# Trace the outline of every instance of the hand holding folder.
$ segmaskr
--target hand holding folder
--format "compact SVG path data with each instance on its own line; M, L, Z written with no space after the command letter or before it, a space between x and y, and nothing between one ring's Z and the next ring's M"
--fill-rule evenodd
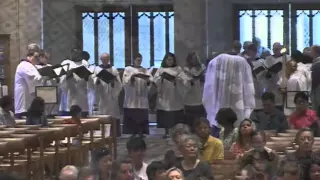
M97 75L97 77L106 83L109 84L113 82L114 82L114 81L116 77L117 76L115 76L111 73L108 71L104 69L100 71Z
M176 77L166 72L163 72L161 75L162 78L167 80L171 82L174 82L176 78Z
M268 68L268 71L273 74L275 74L279 73L282 69L282 62L279 62L275 64Z
M133 75L133 77L139 78L144 80L147 81L149 80L150 76L142 73L138 73L138 74Z
M62 76L66 74L66 70L65 66L69 66L68 65L64 65L59 64L52 66L48 66L38 69L38 71L40 75L45 77L49 77L49 79L57 78Z
M69 70L70 73L74 73L79 77L82 79L88 80L89 76L93 74L92 72L88 70L85 66L79 66L79 67Z

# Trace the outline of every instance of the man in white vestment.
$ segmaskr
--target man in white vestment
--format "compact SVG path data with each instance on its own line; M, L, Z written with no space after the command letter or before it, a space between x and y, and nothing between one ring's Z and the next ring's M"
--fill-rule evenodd
M89 114L88 93L88 88L92 86L93 84L92 77L90 76L89 75L88 79L84 79L80 78L77 74L69 70L71 70L77 68L81 66L88 68L88 62L82 58L81 53L82 52L77 49L73 49L71 53L71 60L65 60L61 63L62 65L69 64L69 69L66 75L60 77L60 85L61 89L66 95L66 104L62 110L60 105L60 110L62 111L62 115L69 115L71 105L76 105L80 106L83 112L82 111L84 117L88 115Z
M37 65L36 66L37 69L40 69L48 66L52 66L52 65L48 63L50 56L48 53L43 50L41 50L39 54L39 61ZM50 116L54 116L57 115L58 107L56 104L46 104L46 115ZM49 79L45 81L44 80L42 85L41 83L40 85L47 86L56 86L57 84L57 80L59 79Z
M281 70L280 72L273 74L274 73L269 73L266 78L266 87L265 92L272 92L275 96L275 102L276 108L280 110L281 111L283 111L283 95L279 90L278 82L283 75L283 71ZM273 54L272 56L268 56L265 60L265 65L268 69L269 68L280 62L283 63L287 63L285 62L284 62L284 58L281 52L281 49L284 47L278 42L277 42L273 44ZM287 61L289 61L291 56L287 55L286 56ZM284 68L284 64L283 65Z
M205 80L203 98L202 97L203 104L207 112L207 117L213 129L218 126L215 117L220 108L232 108L236 113L238 117L238 120L235 125L236 127L244 118L248 118L255 107L255 101L254 97L255 91L253 82L252 69L246 59L240 56L236 56L227 54L220 54L210 61L209 66L208 64ZM214 134L217 132L213 132Z
M267 53L271 51L267 48L262 46L261 44L261 40L257 37L255 37L252 42L257 46L257 57L260 58L265 58L261 56L264 56L262 55L269 54Z
M294 98L296 93L300 91L306 92L307 90L307 79L303 72L297 70L297 62L291 60L287 63L286 72L286 77L283 81L283 77L281 77L278 83L278 87L279 86L281 91L285 96L284 111L285 116L289 116L294 112L295 108Z
M39 73L35 65L38 64L39 60L39 55L40 49L38 45L36 44L30 44L28 47L27 57L21 61L17 67L15 75L14 92L14 98L15 110L16 118L21 119L23 115L24 116L25 116L28 109L31 104L32 101L35 96L35 87L41 84L44 79L42 77Z

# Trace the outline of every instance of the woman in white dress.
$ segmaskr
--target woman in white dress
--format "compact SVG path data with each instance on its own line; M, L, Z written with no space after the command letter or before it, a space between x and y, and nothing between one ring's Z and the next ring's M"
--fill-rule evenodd
M125 68L123 76L123 86L125 93L123 108L124 112L123 127L123 134L127 134L138 135L143 136L143 134L149 134L149 123L148 119L149 107L148 93L150 88L151 83L153 80L153 78L149 71L141 66L142 59L142 55L138 54L135 58L133 62L133 66L129 66Z
M158 96L157 97L157 110L156 114L157 118L157 128L165 128L165 133L164 138L168 138L169 129L173 128L177 124L184 121L184 107L183 98L185 93L186 87L186 77L181 67L177 65L176 59L174 53L167 53L164 57L160 67L157 71L154 77L154 81L157 87Z
M184 107L186 124L188 124L191 128L193 124L193 123L196 118L205 117L206 117L206 112L202 104L202 100L203 90L205 71L205 67L200 61L198 57L195 52L191 52L193 53L189 53L186 59L186 64L187 66L183 68L185 74L191 79L187 84L188 88L187 90L188 90L184 98Z

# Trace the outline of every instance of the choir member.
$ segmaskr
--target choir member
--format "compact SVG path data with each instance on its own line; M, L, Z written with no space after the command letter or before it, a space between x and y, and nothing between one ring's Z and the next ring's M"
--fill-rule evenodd
M254 46L255 44L257 48L257 56L258 58L262 58L262 56L265 52L266 54L266 51L270 51L268 48L264 47L261 45L261 41L260 38L256 37L254 37L252 43L253 41Z
M96 108L94 103L95 101L95 93L94 86L90 86L88 89L88 104L89 114L92 114L96 109L94 108ZM82 51L81 54L82 59L87 62L88 62L89 65L90 55L87 51ZM91 67L88 67L94 69L95 66L91 65L92 66L88 65Z
M263 108L262 104L262 100L261 98L263 93L266 88L266 78L265 78L267 71L266 72L265 68L264 59L259 59L252 62L253 68L253 78L255 90L255 110L258 111L262 110ZM260 70L257 68L261 68L265 69L259 72L255 73L255 70Z
M82 52L77 49L73 49L71 52L71 58L63 61L61 64L63 65L68 64L69 68L66 75L61 76L60 81L61 90L66 94L66 105L63 110L62 108L63 114L64 115L69 115L70 107L73 105L79 105L83 111L83 116L87 116L89 111L88 102L88 87L93 84L92 78L90 76L86 79L84 78L80 78L78 74L74 73L73 69L77 68L81 66L88 68L88 63L85 59L84 61L82 55L81 57L81 53Z
M283 111L283 96L279 90L278 88L279 88L277 84L279 81L283 73L283 70L279 71L281 72L275 73L268 73L266 77L266 86L265 91L268 92L272 92L275 96L275 104L278 109L282 111ZM273 55L266 58L265 60L265 64L267 68L269 68L275 65L280 62L281 62L283 66L285 65L284 58L281 52L282 46L280 43L277 42L273 44ZM286 55L287 60L291 59L290 58L290 56Z
M283 95L285 95L285 103L284 112L287 116L293 113L295 108L294 100L295 92L303 91L306 92L307 90L307 80L303 73L297 70L297 63L294 61L289 61L287 64L285 78L281 77L278 83L278 87L280 87L280 90Z
M110 64L109 63L109 54L105 53L103 53L100 58L102 64L98 67L102 68L98 71L96 71L96 77L94 78L95 90L95 104L97 104L98 108L98 113L102 115L110 115L118 119L119 124L120 122L120 113L118 99L120 93L122 89L122 83L117 68L116 68ZM106 82L101 79L104 77L99 78L99 73L104 70L111 74L110 75L110 80Z
M240 52L242 48L242 43L241 45L240 41L236 40L234 42L233 40L232 48L232 52L236 54L240 54Z
M158 91L157 100L157 110L156 114L157 118L157 128L165 128L165 134L164 138L168 138L169 129L174 127L177 124L183 120L184 112L184 103L183 105L184 90L186 87L186 78L181 67L177 65L176 59L174 53L167 53L164 57L160 67L157 71L154 76L154 81L157 87L157 93Z
M215 118L217 113L219 109L225 107L229 107L233 109L236 113L239 119L245 119L245 117L249 117L252 111L255 107L255 103L254 94L255 94L252 74L252 70L248 62L243 57L230 55L226 54L220 54L212 60L210 62L206 72L203 96L202 100L207 113L207 117L210 121L211 126L218 126ZM241 121L236 121L237 126Z
M310 61L310 56L307 55L302 53L299 51L294 51L291 55L291 60L296 61L297 65L297 70L301 72L306 78L307 80L307 88L308 92L311 92L311 71L312 61Z
M41 76L35 66L37 63L38 65L40 48L37 44L30 44L28 47L27 57L21 61L17 67L15 75L14 92L14 99L16 118L20 119L23 117L21 116L26 116L27 110L31 104L32 101L35 96L35 87L38 85L42 84L44 79L46 79L47 78Z
M148 117L149 107L148 94L150 87L153 78L149 71L141 66L142 59L142 55L138 54L134 59L133 66L129 66L125 68L123 76L123 85L125 93L123 108L124 108L123 133L126 134L130 134L143 136L143 134L149 134L149 126Z
M315 46L311 47L311 54L314 60L311 68L312 73L311 74L312 84L312 88L311 92L312 96L312 105L315 110L320 106L320 79L319 81L320 73L320 46Z
M196 54L196 53L193 52L188 54L186 61L187 66L183 68L186 75L190 77L192 79L186 84L189 86L184 98L184 111L186 115L186 122L191 128L193 124L193 120L194 120L201 117L206 117L206 113L204 108L202 104L202 98L204 79L205 71L205 67L200 61Z
M51 66L53 66L52 65L48 63L50 56L48 53L43 50L41 50L39 54L39 63L36 65L37 69L40 69L44 67ZM58 108L56 104L47 104L46 107L46 111L45 109L46 115L57 115L57 112ZM42 85L45 86L53 86L57 85L57 79L52 79L44 81Z

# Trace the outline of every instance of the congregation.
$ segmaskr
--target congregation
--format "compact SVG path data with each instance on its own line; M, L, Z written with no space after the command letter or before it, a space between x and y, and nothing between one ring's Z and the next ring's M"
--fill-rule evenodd
M215 53L205 64L194 51L186 55L185 67L178 66L174 53L166 53L160 67L147 69L141 66L143 59L140 53L134 57L132 66L127 66L122 72L109 63L109 54L103 53L100 58L102 65L89 65L90 56L87 52L72 48L69 58L56 65L49 65L50 56L36 44L29 44L26 58L21 61L16 70L14 85L14 97L2 96L0 103L0 124L7 127L15 127L17 119L26 119L26 125L39 125L47 128L50 123L48 119L55 117L65 117L62 124L76 124L79 129L83 128L82 119L100 115L110 115L116 119L119 133L132 135L126 143L128 156L113 158L111 149L107 147L97 147L90 151L91 160L87 167L77 167L73 163L62 168L58 179L63 180L186 180L214 179L263 180L320 180L320 154L317 147L317 139L320 135L320 62L320 46L306 47L303 52L298 51L288 52L284 46L274 42L272 51L262 46L258 37L243 44L234 40L232 50L221 53ZM155 111L158 128L165 128L163 138L172 140L174 147L163 154L163 160L145 164L144 158L148 145L145 140L149 132L149 111ZM0 175L0 179L14 179L13 175ZM56 94L56 103L48 103L52 98L52 94ZM76 137L72 145L79 146L80 144ZM121 127L120 119L124 119ZM52 87L49 91L46 87Z

